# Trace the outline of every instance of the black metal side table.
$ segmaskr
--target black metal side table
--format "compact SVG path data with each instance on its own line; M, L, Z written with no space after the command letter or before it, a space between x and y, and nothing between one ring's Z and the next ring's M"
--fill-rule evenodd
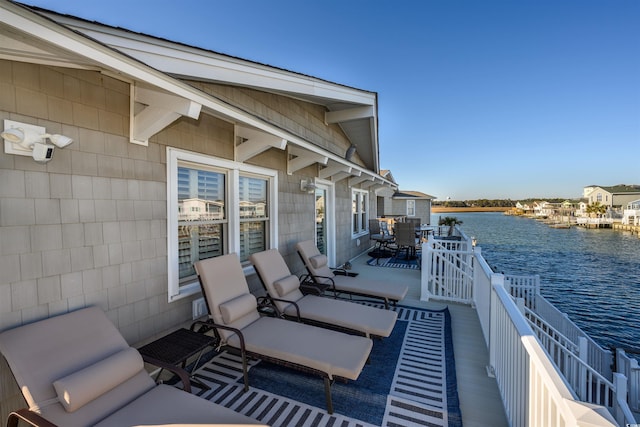
M186 363L188 359L197 354L198 356L192 369L188 372L190 380L197 385L206 389L211 388L195 377L193 374L197 368L204 351L207 347L215 347L217 340L215 337L209 336L183 328L175 331L152 342L138 349L141 354L151 363L158 361L174 366L179 367L186 370ZM162 368L157 377L162 373Z

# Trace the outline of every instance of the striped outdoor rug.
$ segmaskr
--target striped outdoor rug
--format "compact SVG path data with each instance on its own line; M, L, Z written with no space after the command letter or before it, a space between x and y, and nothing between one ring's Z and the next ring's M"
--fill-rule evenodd
M437 426L458 427L462 425L458 401L449 314L448 310L434 311L397 306L399 324L406 321L406 328L399 331L405 336L400 340L401 350L393 353L398 359L385 367L395 372L390 383L385 405L382 398L381 419L374 423L355 418L347 411L338 411L337 406L333 415L328 414L324 406L324 387L319 377L310 392L319 394L322 405L311 405L277 393L288 385L280 383L261 388L252 385L252 368L263 362L257 361L250 362L249 378L250 390L243 394L242 385L241 362L239 357L226 352L220 353L196 371L196 377L210 386L211 390L201 390L194 384L194 393L271 426L339 426L343 427L368 426ZM359 393L354 393L347 407L352 407L372 405L371 401L358 401ZM371 359L373 360L376 349L375 344ZM334 406L338 402L334 394ZM365 368L359 379L365 374Z
M396 257L386 258L372 258L366 262L369 266L388 267L394 268L415 269L420 269L421 258L418 256L416 259L407 260L404 258L397 259Z

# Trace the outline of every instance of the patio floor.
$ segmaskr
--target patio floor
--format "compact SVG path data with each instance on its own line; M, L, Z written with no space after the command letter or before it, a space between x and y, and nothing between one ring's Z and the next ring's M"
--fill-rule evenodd
M464 427L481 427L490 426L494 427L509 426L506 417L497 385L494 379L487 376L486 369L489 359L488 350L484 341L479 321L475 310L469 306L453 303L424 302L420 300L421 276L421 271L401 268L392 268L371 266L366 263L370 258L366 253L352 261L352 270L358 272L362 277L391 282L400 280L409 286L409 291L406 298L402 301L402 305L431 309L438 309L448 306L451 316L453 341L460 406Z
M438 310L448 307L451 317L451 325L456 368L458 394L462 419L463 427L497 427L508 426L506 417L497 385L494 379L487 376L486 369L489 357L475 310L469 306L453 303L424 302L420 300L421 276L420 270L411 269L373 266L366 264L370 258L366 253L351 261L353 271L358 273L362 277L380 281L400 281L409 286L409 292L401 304L408 307Z

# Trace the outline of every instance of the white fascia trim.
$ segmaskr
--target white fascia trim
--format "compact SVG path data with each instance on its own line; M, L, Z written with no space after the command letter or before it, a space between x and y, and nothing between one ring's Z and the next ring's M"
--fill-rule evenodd
M154 69L113 49L96 42L61 25L44 18L20 6L10 3L4 3L0 9L0 21L32 36L84 58L91 60L95 64L106 68L116 75L123 75L131 79L141 81L207 107L215 112L231 119L243 122L260 122L256 119L252 120L245 113L178 80L160 71Z
M136 80L140 80L197 103L202 104L204 110L209 109L213 112L285 139L307 150L327 157L331 160L348 165L367 174L380 178L378 174L351 163L308 142L294 135L247 114L176 79L86 37L13 3L7 2L0 9L0 21L18 30L29 34L65 50L73 52L111 70L117 74L123 74ZM391 186L396 185L383 178L384 183ZM365 93L369 97L376 98L374 93Z
M52 19L102 42L155 68L169 74L189 77L197 80L216 81L271 90L289 92L295 94L315 96L330 99L336 101L376 107L376 93L348 87L281 69L185 45L175 43L150 36L122 31L115 28L56 15L50 15Z

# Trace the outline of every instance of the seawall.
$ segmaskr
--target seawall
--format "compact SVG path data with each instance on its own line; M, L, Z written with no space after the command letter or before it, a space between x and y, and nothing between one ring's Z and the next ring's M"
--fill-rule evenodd
M504 212L509 210L513 208L507 207L453 207L435 206L431 206L431 213L446 213L479 212Z

